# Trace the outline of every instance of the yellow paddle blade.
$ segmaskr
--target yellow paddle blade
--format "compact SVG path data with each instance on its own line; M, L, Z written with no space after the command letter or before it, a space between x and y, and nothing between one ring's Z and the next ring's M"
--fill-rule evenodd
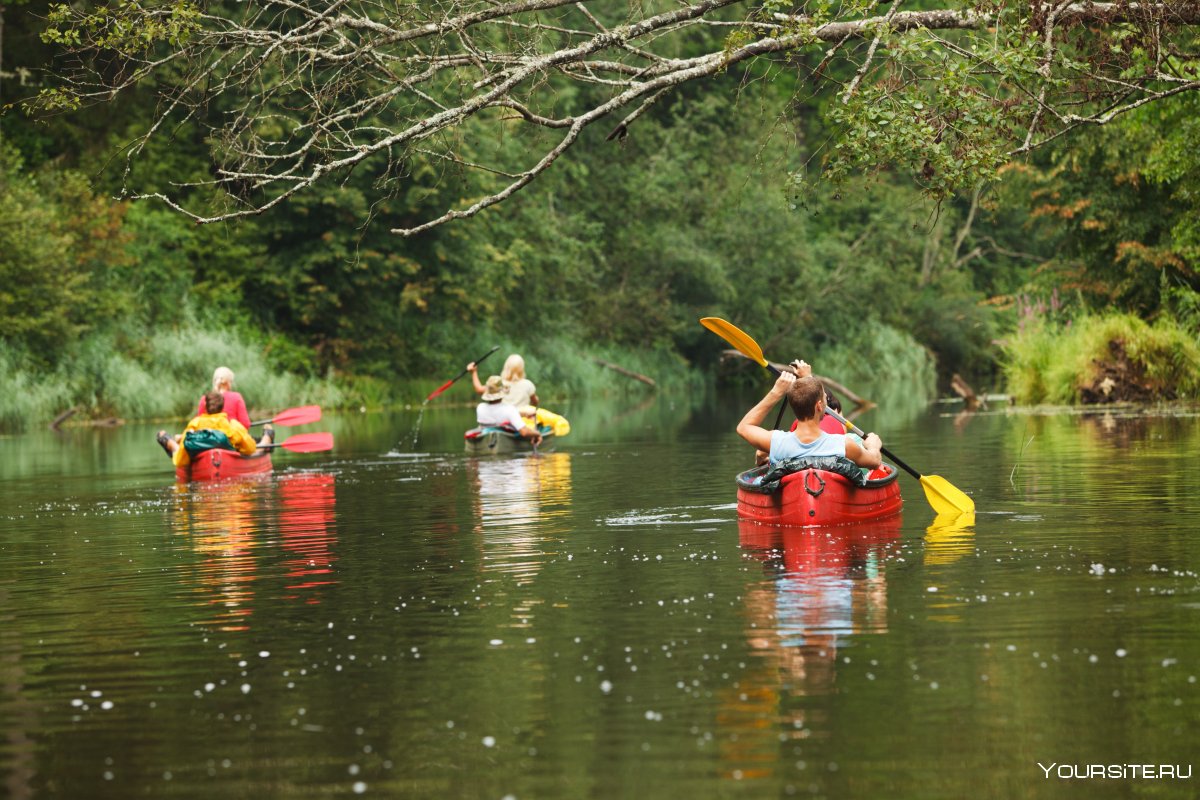
M722 338L740 352L763 367L768 367L768 362L764 357L758 344L748 335L731 323L720 318L712 317L700 318L702 325Z
M921 475L920 480L928 501L938 515L954 515L974 512L975 504L967 495L940 476L934 475Z

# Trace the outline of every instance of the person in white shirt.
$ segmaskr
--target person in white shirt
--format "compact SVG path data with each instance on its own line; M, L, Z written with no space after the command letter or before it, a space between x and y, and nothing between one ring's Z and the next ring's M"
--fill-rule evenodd
M508 424L521 436L531 440L535 446L541 444L542 436L534 426L518 412L516 407L504 401L506 388L500 375L492 375L486 382L482 396L482 402L476 407L477 424L482 427L497 427Z

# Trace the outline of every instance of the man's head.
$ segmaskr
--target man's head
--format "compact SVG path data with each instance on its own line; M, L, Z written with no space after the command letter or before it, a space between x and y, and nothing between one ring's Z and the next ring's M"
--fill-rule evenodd
M798 420L804 421L819 417L816 406L824 400L825 392L823 384L816 378L809 376L798 378L791 386L787 395L789 403Z
M496 403L503 399L505 392L505 386L502 378L498 375L492 375L487 380L485 386L485 390L482 396L483 401L489 403Z
M204 394L205 408L206 413L210 414L214 414L222 412L224 408L224 400L223 393L217 390L210 390Z

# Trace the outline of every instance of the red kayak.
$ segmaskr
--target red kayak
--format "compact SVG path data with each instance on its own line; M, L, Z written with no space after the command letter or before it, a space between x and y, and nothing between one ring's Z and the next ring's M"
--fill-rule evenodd
M271 450L260 450L248 457L234 451L217 449L204 451L193 458L189 466L176 468L177 479L181 481L208 481L231 477L267 473L272 470Z
M847 477L837 472L816 468L807 468L784 475L774 491L764 491L760 483L769 470L765 465L737 475L737 514L740 519L769 524L801 527L843 525L888 518L899 514L903 505L895 467L885 464L869 473L865 486L858 486Z

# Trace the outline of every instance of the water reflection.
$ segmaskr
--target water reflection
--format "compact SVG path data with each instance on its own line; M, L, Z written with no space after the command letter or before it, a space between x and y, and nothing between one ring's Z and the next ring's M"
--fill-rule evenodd
M831 725L830 712L823 698L836 693L838 651L854 636L887 632L886 560L900 551L901 519L895 518L865 525L810 529L766 526L746 521L738 522L742 551L761 561L771 580L753 582L745 593L746 640L759 661L751 665L745 681L723 698L720 723L727 733L722 753L729 776L744 779L771 775L779 757L781 735L791 739L828 736Z
M573 407L570 446L544 460L469 461L460 453L464 408L427 408L419 437L429 454L378 455L382 446L405 438L415 416L352 415L335 423L340 455L287 456L268 480L235 491L232 512L196 507L211 489L177 496L149 428L0 441L10 479L0 491L0 797L350 796L397 797L924 797L1189 793L1180 783L1046 781L1035 762L1182 762L1195 746L1200 695L1200 538L1195 536L1200 416L1044 415L1005 410L975 415L958 438L949 416L929 412L896 427L876 409L861 422L890 436L906 460L949 477L985 508L976 530L934 524L914 480L898 558L894 538L752 528L738 542L729 478L747 458L730 426L761 394L737 406L671 409L675 396L660 392L658 404L612 432L604 423L622 409L595 398L591 417ZM229 618L249 633L224 633L196 624L231 609L211 603L232 587L251 614ZM336 478L302 475L296 464L321 465ZM220 568L226 551L248 575Z
M34 795L30 784L36 773L34 743L30 734L40 727L38 708L27 695L28 676L22 662L23 648L15 626L15 614L9 612L11 599L9 591L0 587L0 774L3 778L1 795L12 800L23 800Z
M924 561L925 565L946 565L958 560L964 556L974 552L974 536L975 512L958 514L950 513L940 513L928 527L926 532Z
M1132 411L1127 409L1119 414L1107 409L1102 412L1084 415L1082 419L1082 427L1090 432L1093 441L1105 443L1110 447L1125 450L1143 443L1150 438L1151 421L1141 414L1140 408Z
M571 497L571 462L569 453L549 453L528 457L508 458L468 459L466 468L475 501L475 532L482 536L484 569L497 569L514 575L520 584L529 582L537 575L547 554L547 535L564 530L569 520Z
M213 616L201 621L226 631L247 630L246 620L252 614L253 584L257 577L257 565L253 550L257 544L255 535L262 520L254 511L259 498L269 481L269 475L260 480L243 479L202 484L177 484L177 502L175 510L175 534L187 536L200 560L194 563L190 582L196 595L196 604L206 607Z
M802 529L738 523L742 549L761 560L775 580L757 584L748 591L747 609L754 624L750 638L751 646L775 659L794 692L819 695L827 691L833 679L831 666L838 646L854 634L887 632L885 559L899 551L901 520L893 519L872 524L821 529Z
M321 588L335 584L333 565L337 560L333 550L337 537L334 525L335 491L334 475L321 473L299 473L281 476L278 482L280 499L279 528L286 557L284 564L288 581L286 599L301 599L308 604L319 604Z
M336 542L334 476L320 473L299 473L275 478L267 475L203 484L178 484L172 526L175 534L186 538L198 559L182 574L197 604L211 614L200 622L223 631L248 631L254 610L257 583L265 576L276 574L270 563L273 545L278 543L282 552L283 599L319 603L318 589L337 582L332 578L333 547Z

